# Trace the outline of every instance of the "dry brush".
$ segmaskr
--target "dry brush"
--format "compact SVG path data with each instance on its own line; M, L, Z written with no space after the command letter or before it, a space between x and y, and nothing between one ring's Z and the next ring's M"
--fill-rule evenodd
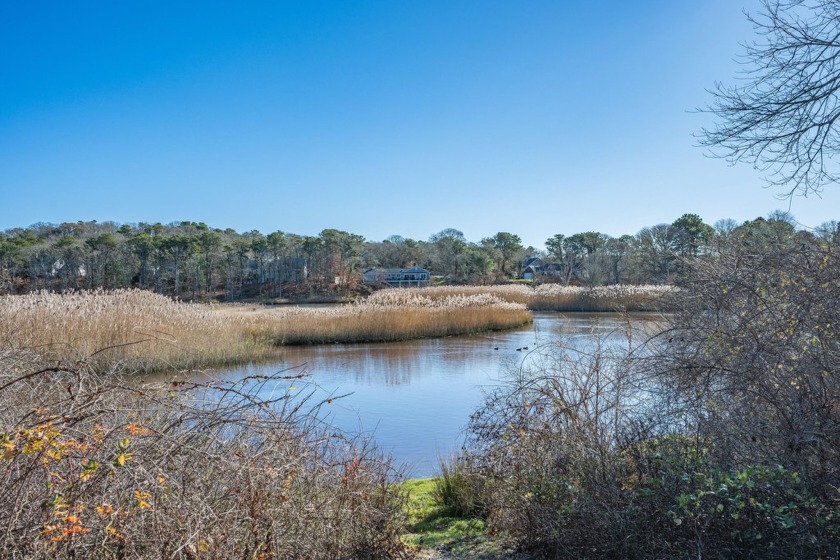
M268 386L280 385L295 373L230 382L193 383L180 380L141 382L114 372L102 377L86 366L66 367L46 363L32 351L5 349L0 351L0 558L249 558L280 559L393 558L404 554L397 538L402 527L401 500L392 483L398 476L386 458L364 440L348 438L320 425L316 412L319 404L296 399L281 390L268 400L259 397Z

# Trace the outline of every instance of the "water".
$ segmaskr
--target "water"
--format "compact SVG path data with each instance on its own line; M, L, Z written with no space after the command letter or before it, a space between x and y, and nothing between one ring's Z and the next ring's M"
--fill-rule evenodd
M293 380L272 387L272 391L289 391L307 394L314 390L315 401L346 394L321 407L325 419L343 431L370 434L385 451L391 453L397 465L405 465L408 476L421 477L435 475L438 456L446 456L460 449L470 414L483 404L483 391L499 383L508 373L533 357L537 349L560 339L584 341L593 340L595 335L608 335L619 343L624 340L624 320L616 314L585 314L535 313L533 325L522 329L482 335L420 340L398 343L286 347L281 361L240 367L221 373L225 379L234 379L247 375L263 375L285 370L307 373L313 385Z

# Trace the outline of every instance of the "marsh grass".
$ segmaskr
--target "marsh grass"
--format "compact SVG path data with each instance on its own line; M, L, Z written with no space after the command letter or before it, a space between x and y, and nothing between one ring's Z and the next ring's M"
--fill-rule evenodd
M527 309L563 311L648 311L661 309L672 288L656 286L616 286L593 288L542 285L535 288L521 285L384 289L357 303L320 308L226 305L205 305L177 302L149 292L136 290L101 291L58 294L42 292L22 296L0 296L0 338L13 347L36 348L44 358L69 363L82 361L103 370L115 365L142 372L198 368L269 359L278 355L278 347L285 345L395 341L466 334L514 328L532 321Z
M102 371L116 365L139 372L195 368L268 359L277 355L278 347L287 344L304 344L393 341L425 337L435 337L511 328L531 322L531 315L524 307L487 294L428 298L416 290L392 290L380 292L358 303L324 308L286 308L234 305L205 305L176 302L162 296L140 290L120 290L112 292L41 293L0 297L0 338L11 347L36 349L44 358L65 363L84 362Z
M481 295L490 295L508 302L521 304L532 310L572 312L624 312L663 311L668 309L668 299L675 289L671 286L643 285L623 285L601 286L592 288L554 284L542 284L535 287L519 283L489 286L443 286L424 288L418 290L426 297L434 300L455 297L469 297Z
M394 290L381 291L358 303L339 307L318 309L294 308L281 310L284 320L265 325L252 333L258 338L268 336L280 344L307 344L341 342L383 342L474 333L483 331L508 329L529 323L533 319L523 305L507 302L491 294L453 295L437 298L428 298L422 290Z
M601 286L591 288L570 286L563 286L556 284L542 284L534 289L529 308L533 310L580 312L627 312L666 311L669 306L668 299L675 289L671 286L647 285L623 285Z
M434 300L444 299L454 297L467 297L487 295L496 297L507 302L528 306L532 299L534 290L529 286L518 284L505 284L481 286L476 285L454 286L435 286L416 289L425 297ZM395 292L400 290L384 290L375 294Z
M21 296L5 296L0 299L0 334L11 347L34 349L47 359L69 363L84 361L102 371L114 365L135 371L182 369L260 359L273 355L275 350L267 345L258 344L248 338L245 330L249 321L242 312L204 305L180 303L152 293L138 290L121 290L113 292L37 293Z

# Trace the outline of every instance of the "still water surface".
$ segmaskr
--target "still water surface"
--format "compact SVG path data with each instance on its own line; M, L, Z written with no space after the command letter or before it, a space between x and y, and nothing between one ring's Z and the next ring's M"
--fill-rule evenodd
M393 343L286 347L281 361L243 366L223 372L223 378L234 379L248 375L265 375L291 369L307 373L313 385L298 381L285 382L273 387L273 391L298 391L309 394L316 385L314 398L319 400L333 396L349 394L323 407L323 414L329 422L346 432L370 434L385 451L392 454L396 465L405 465L408 476L423 477L435 474L438 456L446 456L460 449L470 414L482 405L484 391L500 383L508 373L533 359L539 350L561 339L586 343L600 334L620 343L624 339L625 323L621 316L610 314L588 314L534 313L534 324L518 330L478 335ZM654 317L637 316L633 322L645 321Z

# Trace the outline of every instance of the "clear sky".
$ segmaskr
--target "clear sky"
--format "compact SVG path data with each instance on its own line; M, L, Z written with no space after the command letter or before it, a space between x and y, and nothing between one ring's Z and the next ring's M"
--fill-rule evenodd
M344 229L377 241L394 234L421 239L450 226L463 231L470 241L507 230L538 247L553 234L597 230L615 236L695 212L710 224L721 218L750 219L789 205L762 187L760 172L707 157L692 136L710 117L691 112L710 101L705 89L735 77L738 43L753 36L742 10L757 8L756 0L604 0L597 2L554 0L401 0L262 2L83 1L3 2L0 6L0 230L43 222L90 220L126 222L203 221L214 227L315 234L326 228ZM840 186L828 186L822 198L794 198L790 210L805 226L840 218Z

